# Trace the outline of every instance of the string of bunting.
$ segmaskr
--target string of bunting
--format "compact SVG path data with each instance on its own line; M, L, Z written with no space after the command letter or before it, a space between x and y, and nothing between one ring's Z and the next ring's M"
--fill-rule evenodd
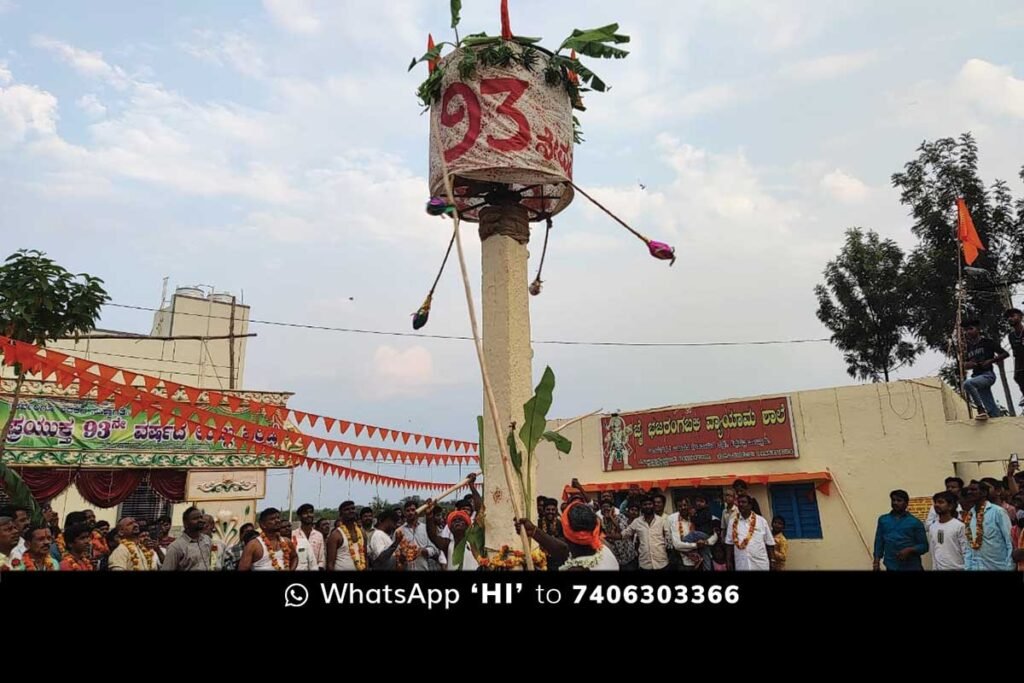
M308 436L228 416L169 399L113 380L119 370L105 366L98 367L96 374L74 365L64 365L65 360L81 360L47 349L44 356L38 356L39 349L29 344L4 339L0 346L6 365L21 364L27 373L42 376L44 380L55 375L57 383L65 388L78 380L78 395L83 398L95 390L99 401L111 400L116 410L127 407L133 416L143 413L163 425L173 423L175 428L191 428L198 434L203 429L208 439L241 442L243 452L269 456L289 464L303 464L310 470L388 487L446 490L450 484L412 480L371 473L291 452L272 444L271 440L286 447L293 444L304 449L308 443Z
M158 396L155 391L162 383L165 394L173 400L182 393L189 404L198 405L205 393L210 407L220 407L224 405L233 412L239 412L245 405L252 414L262 414L272 421L283 423L290 411L293 415L298 426L306 417L313 426L317 419L323 419L328 430L337 424L343 434L354 426L357 438L365 432L370 439L379 434L383 440L401 438L405 444L412 437L417 444L423 441L428 448L433 447L451 449L476 450L475 443L414 434L320 416L220 392L183 385L156 377L129 371L46 349L47 358L53 358L60 362L52 366L59 382L65 388L74 382L75 373L95 369L105 383L120 373L126 386L131 386L141 377L147 393ZM461 455L454 453L431 453L365 446L342 441L305 435L317 452L332 455L351 456L363 460L403 462L409 464L451 464L480 461L477 454ZM20 352L24 357L19 359L31 374L39 374L45 358L36 356L40 349L28 343L15 341L0 335L0 350L6 358ZM279 430L279 438L283 438L286 430ZM64 366L65 361L72 361L72 366Z

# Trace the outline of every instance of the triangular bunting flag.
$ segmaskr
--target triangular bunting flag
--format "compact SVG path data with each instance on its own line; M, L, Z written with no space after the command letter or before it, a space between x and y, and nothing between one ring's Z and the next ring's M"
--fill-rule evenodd
M184 390L187 398L190 403L194 405L197 404L201 395L202 391L201 389L193 387L185 387Z
M352 423L345 421L341 420L338 421L339 431L341 434L345 434L350 428Z
M74 374L72 372L65 370L57 370L57 383L61 388L65 389L72 384L75 380Z
M163 382L165 391L168 399L174 399L180 388L180 385L176 383L164 380Z
M336 422L334 418L327 417L323 417L324 424L327 431L329 431L333 429Z
M414 444L418 445L421 443L423 439L422 435L416 434L413 435Z
M411 435L409 433L405 432L401 432L401 436L403 443L403 444L407 445Z
M138 376L137 374L126 370L121 369L121 372L123 380L123 384L128 386L132 386L135 380Z
M51 361L53 368L58 368L66 363L64 362L71 356L48 349L46 351L46 360Z
M320 416L313 414L305 414L311 428L315 428L318 420L320 419Z
M452 441L451 439L445 439L444 442L445 447L446 451L451 449Z
M146 391L151 393L155 391L161 381L158 378L146 375L143 378Z
M353 423L355 424L355 436L358 437L360 436L365 426L361 424L357 423Z
M79 358L74 358L74 366L78 372L86 372L90 370L95 364L85 359Z
M377 432L377 428L372 426L368 426L366 427L368 438L374 438Z
M109 384L101 384L97 386L97 402L103 402L109 400L114 393L114 387ZM118 407L115 400L115 407Z
M118 373L118 369L116 368L100 364L98 366L98 372L100 379L104 382L108 382Z
M77 393L79 398L85 398L91 391L93 387L93 383L83 380L85 379L80 379Z
M301 426L302 422L306 418L306 414L300 411L292 410L291 412L294 417L295 423L296 425Z
M223 401L224 396L222 393L214 391L208 391L208 401L209 405L215 407L220 405Z
M227 401L228 405L232 412L238 412L241 407L242 399L236 396L228 396Z
M431 449L434 445L434 438L432 437L424 437L424 442L426 447Z
M253 400L249 400L248 404L249 408L249 412L255 415L259 415L261 412L262 405L260 402Z
M386 429L381 428L379 431L381 439L385 441L389 439L391 435L391 431Z

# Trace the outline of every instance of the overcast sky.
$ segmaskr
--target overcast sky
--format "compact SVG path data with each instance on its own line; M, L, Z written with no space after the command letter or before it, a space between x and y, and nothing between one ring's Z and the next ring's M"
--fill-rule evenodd
M405 73L410 58L423 53L427 34L450 39L448 3L440 0L113 1L0 0L0 242L5 253L20 247L41 248L70 269L101 276L116 303L156 306L164 275L176 286L204 283L242 294L254 318L388 331L411 331L410 316L425 296L449 235L445 222L425 216L427 126L413 95L426 67ZM910 222L889 182L922 141L972 130L979 139L983 177L1008 179L1018 194L1024 134L1024 9L1018 0L863 0L511 1L512 28L556 46L571 30L616 22L633 38L627 60L590 64L613 89L588 95L582 120L586 142L576 150L575 180L649 236L676 245L677 265L651 260L642 245L581 199L555 220L542 295L531 300L535 340L704 342L827 337L816 317L812 288L849 226L864 226L911 246ZM468 342L373 336L255 326L247 360L246 388L293 390L295 408L391 427L474 440L481 399L476 358ZM849 384L841 355L826 343L708 348L535 347L535 376L549 363L559 377L553 413L562 416ZM468 317L455 267L440 284L427 333L468 334ZM302 472L296 476L297 500L335 506L343 497L365 502L376 490ZM462 32L498 32L498 0L467 0ZM147 333L150 314L108 307L101 326ZM391 467L385 473L444 482L457 479L456 469ZM933 375L941 360L930 355L900 377ZM269 500L284 504L287 476L274 475ZM478 294L479 242L467 239ZM531 273L541 249L538 232ZM402 493L380 489L392 501Z

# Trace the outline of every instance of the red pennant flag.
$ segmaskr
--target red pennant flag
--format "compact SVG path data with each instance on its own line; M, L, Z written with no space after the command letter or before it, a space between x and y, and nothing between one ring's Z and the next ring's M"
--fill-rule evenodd
M377 432L377 428L372 426L366 426L368 438L374 438Z
M132 386L135 380L138 376L137 374L126 370L121 369L121 372L124 384L128 386Z
M113 397L113 402L114 408L119 410L129 404L130 400L122 394L118 393L114 393L112 399ZM100 385L98 388L98 391L104 391L110 388L105 386Z
M151 393L155 391L161 381L158 378L146 375L144 375L143 378L146 391Z
M336 420L333 418L327 417L323 417L324 424L327 431L331 431L334 427Z
M320 416L313 414L305 414L309 422L310 427L312 428L316 427L317 422L320 418Z
M439 59L433 59L428 61L428 73L432 74L436 69L438 65ZM431 34L428 34L427 51L429 52L435 48L435 44Z
M445 447L446 451L451 449L452 441L451 439L445 439L444 442Z
M74 358L74 366L78 372L86 372L90 370L95 364L85 359L79 358Z
M70 356L48 349L46 351L46 359L52 362L52 367L57 368L63 365Z
M109 384L101 384L97 386L97 396L96 400L99 402L103 402L109 400L114 393L114 387ZM115 398L115 407L119 407L116 400Z
M327 443L328 458L329 457L336 454L338 450L338 446L336 442L331 441Z
M129 405L129 409L132 416L137 416L141 411L142 413L143 408L142 404L136 401L132 401Z
M958 238L962 246L964 258L967 265L972 265L978 257L979 250L986 250L975 228L974 223L964 199L958 197L956 201L958 213Z
M57 370L57 383L61 388L65 389L72 384L75 380L74 374L72 372L64 370Z
M201 389L193 387L185 387L184 390L187 398L190 403L194 405L197 404L201 395L202 391Z
M339 420L338 422L339 428L339 432L344 435L349 429L351 427L352 423L343 420Z
M362 432L365 427L364 425L358 423L354 423L355 425L355 436L358 437L360 436Z
M406 432L402 432L401 435L402 440L404 445L407 445L409 440L411 436L410 434Z
M104 382L108 382L118 373L118 369L116 368L100 364L98 366L98 372L100 379Z
M92 383L83 379L79 379L78 394L79 398L85 398L92 391L93 385Z
M432 448L433 446L433 437L424 437L424 444L426 448Z
M291 410L292 413L295 419L295 424L301 426L304 419L308 416L304 413L296 410Z
M208 391L208 401L209 405L214 407L219 406L223 402L224 396L222 393L214 391Z
M391 433L390 430L387 430L382 428L380 429L379 430L380 434L380 438L385 441L390 438Z
M242 399L236 396L231 395L227 397L227 402L228 406L232 412L238 412L241 408Z
M500 10L501 20L501 31L503 40L512 40L513 34L510 26L510 22L508 6L508 0L501 0L501 6Z
M163 382L164 388L168 398L173 400L177 393L180 388L180 385L176 383L164 380Z
M260 415L262 406L259 401L251 400L248 402L249 408L249 412L255 415Z

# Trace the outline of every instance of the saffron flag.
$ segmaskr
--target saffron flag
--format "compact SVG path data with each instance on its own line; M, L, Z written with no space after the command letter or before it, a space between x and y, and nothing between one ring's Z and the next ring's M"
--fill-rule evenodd
M957 198L958 220L958 238L961 244L965 261L967 265L972 265L978 257L978 252L985 249L975 228L971 215L963 198Z

